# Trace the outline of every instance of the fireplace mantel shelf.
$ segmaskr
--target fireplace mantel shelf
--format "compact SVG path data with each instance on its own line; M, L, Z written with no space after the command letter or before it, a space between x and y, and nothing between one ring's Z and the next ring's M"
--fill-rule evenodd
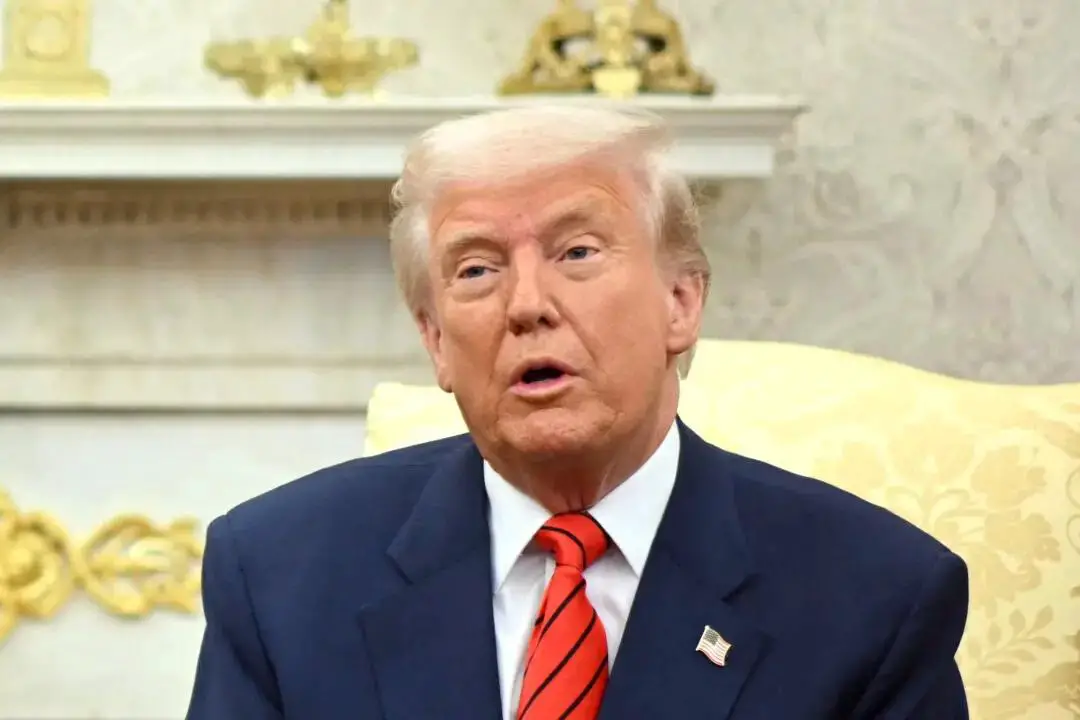
M349 179L388 180L398 176L405 144L417 133L445 119L517 104L544 102L545 98L514 100L484 98L357 101L153 101L27 102L0 104L0 179L185 179ZM655 97L634 101L634 105L655 111L669 121L676 137L675 162L687 174L699 180L768 178L774 167L775 146L804 108L796 99L768 96L721 96L705 99ZM573 99L559 98L557 102L598 102L588 98Z

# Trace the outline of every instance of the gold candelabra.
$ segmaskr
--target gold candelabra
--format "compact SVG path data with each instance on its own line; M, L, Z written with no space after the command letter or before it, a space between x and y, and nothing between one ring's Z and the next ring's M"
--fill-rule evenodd
M292 95L299 83L317 84L328 97L340 97L350 92L374 94L381 79L391 73L418 64L419 54L416 43L402 38L355 37L349 21L347 0L327 0L319 17L301 36L243 40L210 44L205 51L205 65L221 77L238 80L249 94L256 97Z
M626 97L641 93L662 93L696 95L710 95L716 90L713 81L692 66L679 24L674 17L660 9L655 0L598 0L592 12L582 9L576 0L557 0L556 10L543 19L533 34L519 68L500 83L497 90L502 95L593 92L610 97Z
M64 96L99 97L109 94L109 83L106 77L90 66L91 0L5 0L4 7L3 40L3 66L0 70L0 95L11 97L53 97Z

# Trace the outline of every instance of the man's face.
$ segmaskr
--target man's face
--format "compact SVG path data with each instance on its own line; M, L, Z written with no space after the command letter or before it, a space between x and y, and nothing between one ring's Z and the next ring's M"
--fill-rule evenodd
M583 165L535 176L512 184L457 184L439 197L430 219L429 273L434 313L418 321L441 387L454 393L473 435L484 445L536 457L573 455L602 447L608 438L625 436L644 423L654 422L663 389L675 391L674 356L688 349L698 336L702 285L693 278L679 278L662 271L640 207L641 193L629 178L615 170Z

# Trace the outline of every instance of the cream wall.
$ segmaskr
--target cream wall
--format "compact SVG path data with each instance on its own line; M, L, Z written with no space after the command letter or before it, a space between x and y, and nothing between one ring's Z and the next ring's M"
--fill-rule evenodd
M1080 52L1072 42L1080 25L1080 4L1064 0L665 0L684 23L694 60L712 72L725 92L800 94L812 108L784 153L780 174L764 188L743 187L730 215L714 217L710 238L717 279L708 314L708 334L732 337L779 338L860 350L970 377L1027 382L1080 380L1080 200ZM340 415L186 416L0 415L0 481L25 509L44 508L82 535L114 512L139 510L164 521L190 512L204 523L237 501L313 469L360 453L363 421L359 411ZM22 626L0 649L0 718L180 718L186 700L201 621L164 615L130 625L111 621L89 603L75 602L53 623ZM97 0L94 62L113 79L116 97L236 95L238 90L202 72L201 47L212 38L298 32L317 11L317 0ZM501 73L513 67L531 26L551 4L546 0L353 0L353 16L362 31L416 37L422 49L422 67L389 80L391 91L432 95L487 94ZM228 249L194 255L187 266L216 288L215 262L243 269L242 282L290 282L293 293L318 280L320 263L337 258L333 293L319 295L330 309L352 303L354 321L328 325L316 302L317 333L302 334L303 319L288 315L286 324L313 355L389 343L404 356L413 353L406 319L393 299L383 249L348 250L340 237L329 248L260 266L243 263L251 238L237 240L235 230L220 235ZM0 238L0 341L30 337L35 323L55 322L32 288L78 280L77 274L50 274L60 258L92 251L71 236L37 228ZM154 313L165 344L200 324L186 321L192 289L173 286L172 306ZM147 243L217 237L218 226L177 228L177 238L96 235L94 253L126 255L113 241ZM134 295L93 318L94 342L120 338L125 303L141 301ZM290 228L259 228L266 243L290 235ZM351 297L341 279L354 270L362 278ZM260 344L282 338L255 333Z

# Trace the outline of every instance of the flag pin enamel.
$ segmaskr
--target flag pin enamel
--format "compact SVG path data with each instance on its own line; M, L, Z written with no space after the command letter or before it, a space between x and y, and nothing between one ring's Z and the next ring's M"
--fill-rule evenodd
M709 626L705 626L704 630L697 644L696 651L701 652L710 662L722 668L726 665L728 653L732 649L732 645L721 635L715 630Z

